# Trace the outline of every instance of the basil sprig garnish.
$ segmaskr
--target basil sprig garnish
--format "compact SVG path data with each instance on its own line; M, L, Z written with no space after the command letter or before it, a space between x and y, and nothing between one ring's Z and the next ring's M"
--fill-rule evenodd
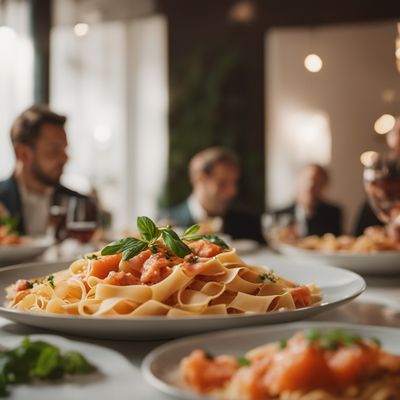
M4 226L7 228L7 232L10 233L12 233L17 232L17 228L20 220L20 218L18 214L17 214L13 216L1 216L0 219L0 226Z
M188 228L181 237L174 231L170 225L159 227L149 218L145 216L141 216L137 218L137 225L140 236L140 239L132 237L125 238L111 243L101 250L101 255L111 255L121 253L123 254L122 259L126 261L132 258L148 248L152 249L156 249L156 242L162 238L166 246L172 253L181 258L193 252L192 250L184 241L190 242L202 239L215 244L224 249L230 248L225 242L216 235L206 234L197 234L200 228L200 225L194 225Z

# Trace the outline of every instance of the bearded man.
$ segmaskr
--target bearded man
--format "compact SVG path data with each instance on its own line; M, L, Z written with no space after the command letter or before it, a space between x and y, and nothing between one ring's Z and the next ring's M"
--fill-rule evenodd
M15 151L16 163L12 176L0 183L0 203L10 216L17 216L18 220L17 231L21 234L32 236L39 236L45 234L48 225L51 206L63 204L71 197L81 195L61 185L59 181L68 158L67 153L67 136L64 128L66 117L53 112L45 105L33 105L17 117L11 128L11 140Z

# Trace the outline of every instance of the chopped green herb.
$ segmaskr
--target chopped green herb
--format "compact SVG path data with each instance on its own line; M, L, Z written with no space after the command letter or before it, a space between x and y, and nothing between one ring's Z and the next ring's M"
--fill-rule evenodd
M287 340L283 340L283 339L279 341L278 344L278 348L281 349L281 350L286 348L287 344Z
M97 260L100 258L95 254L90 255L86 256L87 259L92 260Z
M151 246L151 250L152 254L156 254L158 251L158 249L156 245L152 245L154 246Z
M240 356L236 358L237 363L242 367L246 367L251 365L251 361L245 357L244 356Z
M54 280L54 275L49 275L47 278L47 280L50 286L53 288L55 287Z
M321 336L321 332L315 329L310 329L304 332L304 334L305 338L310 342L315 341L313 340L318 340Z
M20 221L20 218L18 214L17 214L13 216L4 216L0 217L0 226L3 226L7 228L7 232L10 233L17 232L17 228Z
M264 273L259 275L259 277L262 282L266 282L268 280L273 283L276 283L277 281L278 280L276 275L271 271L271 272Z
M304 336L310 343L315 342L319 344L322 348L327 349L335 349L340 346L351 346L359 344L362 340L362 337L356 334L344 331L340 329L331 330L323 332L315 329L311 329L304 332Z
M371 341L375 344L377 345L375 346L381 347L382 345L381 341L377 338L373 337L372 339L371 337Z

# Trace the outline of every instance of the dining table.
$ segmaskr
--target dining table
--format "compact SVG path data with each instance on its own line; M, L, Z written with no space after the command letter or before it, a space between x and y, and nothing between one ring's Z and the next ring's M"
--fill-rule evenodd
M385 326L400 328L400 268L399 274L387 276L374 276L364 277L368 287L358 298L337 308L318 315L310 319L316 321L333 321L357 324ZM168 341L162 340L119 341L66 335L24 325L16 323L0 317L0 342L2 336L7 335L51 334L74 340L99 345L118 352L130 362L132 369L130 384L125 387L121 387L116 395L117 399L158 400L173 399L168 395L160 392L146 381L141 371L141 365L144 358L150 351ZM256 249L241 256L245 262L255 265L267 265L271 263L277 264L284 256L277 254L265 246L261 246ZM68 391L61 384L57 388L57 400L70 399ZM41 261L55 261L55 257L61 254L59 250L53 250L41 257ZM86 400L84 390L81 397ZM100 393L98 399L102 398ZM64 259L67 254L63 254ZM34 396L29 399L34 400Z

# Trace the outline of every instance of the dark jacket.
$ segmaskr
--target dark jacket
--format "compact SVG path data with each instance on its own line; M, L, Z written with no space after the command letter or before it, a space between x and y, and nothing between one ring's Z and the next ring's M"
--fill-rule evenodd
M363 234L365 229L370 226L380 225L380 226L384 225L382 221L379 220L375 214L367 201L365 201L360 208L357 220L355 225L354 232L354 236L359 236Z
M337 236L342 234L342 212L341 208L337 206L330 203L320 201L315 209L314 215L310 218L306 219L307 230L306 235L316 235L321 236L327 233L331 233ZM295 206L293 203L290 207L283 209L277 211L276 214L288 214L293 216L293 220L295 217Z
M2 203L10 214L12 216L18 215L19 219L19 223L17 229L20 234L26 234L25 226L25 222L23 218L22 205L21 198L17 182L14 176L12 176L5 180L0 182L0 203ZM62 199L66 197L81 197L82 195L65 187L61 185L55 187L52 204L54 205L61 204Z
M252 239L261 243L265 243L262 233L261 218L261 214L256 212L251 211L241 206L232 206L223 217L223 232L229 235L234 239ZM161 213L161 217L168 219L176 225L180 227L187 228L195 223L189 209L187 200Z

